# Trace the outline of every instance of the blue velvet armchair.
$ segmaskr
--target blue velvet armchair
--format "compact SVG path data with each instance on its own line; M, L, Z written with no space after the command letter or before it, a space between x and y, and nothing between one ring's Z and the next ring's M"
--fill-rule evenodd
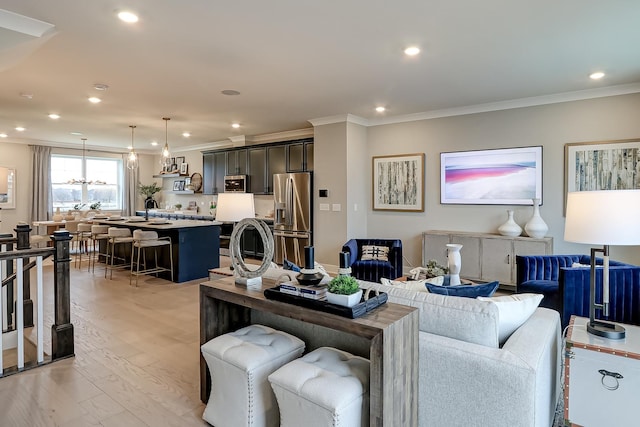
M590 255L547 255L543 256L516 256L517 276L517 293L529 292L542 293L544 297L541 306L557 310L561 315L563 326L567 325L572 314L584 317L589 317L590 281ZM640 325L640 267L616 261L610 259L610 313L608 317L604 317L600 312L596 313L596 318L619 322ZM597 283L601 284L602 276L602 268L596 268ZM596 286L596 300L601 301L602 286ZM575 262L585 267L571 267ZM603 264L599 257L596 261L597 265Z
M352 276L358 279L373 282L379 283L381 278L395 279L403 275L402 240L370 239L351 239L343 245L342 251L349 253L349 264L352 270ZM388 261L374 260L361 260L362 256L362 245L385 246L389 248Z

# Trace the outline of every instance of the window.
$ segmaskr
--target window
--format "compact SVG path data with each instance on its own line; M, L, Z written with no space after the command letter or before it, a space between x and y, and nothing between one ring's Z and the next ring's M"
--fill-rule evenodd
M84 204L88 207L97 202L101 202L100 209L107 210L122 210L123 178L123 163L121 159L92 157L85 157L62 155L51 155L51 175L53 207L67 210Z

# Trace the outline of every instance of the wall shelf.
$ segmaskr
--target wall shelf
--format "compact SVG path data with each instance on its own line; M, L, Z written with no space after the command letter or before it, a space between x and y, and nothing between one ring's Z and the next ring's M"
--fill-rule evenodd
M171 173L173 174L166 173L168 174L163 174L153 175L153 178L172 178L187 177L190 175L181 175L177 173Z
M193 194L196 193L192 190L183 190L179 191L175 190L171 190L170 193L179 194Z

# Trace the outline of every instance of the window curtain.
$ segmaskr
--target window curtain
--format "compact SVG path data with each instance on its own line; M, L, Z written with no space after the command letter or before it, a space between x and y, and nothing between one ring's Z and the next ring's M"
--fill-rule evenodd
M123 216L133 216L135 215L137 199L137 188L139 180L139 168L131 170L126 167L128 153L126 153L121 156L123 156L124 183L123 181Z
M29 225L34 221L50 220L52 216L52 208L51 169L51 147L45 146L29 145L32 155L31 170L31 179L32 187L30 192L31 196L30 201L30 212Z

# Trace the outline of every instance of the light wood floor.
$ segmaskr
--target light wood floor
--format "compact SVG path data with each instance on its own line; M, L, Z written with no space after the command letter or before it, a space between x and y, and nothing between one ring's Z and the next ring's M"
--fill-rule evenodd
M201 418L204 406L199 400L199 318L198 285L203 279L178 285L149 276L141 276L138 288L129 286L128 271L114 272L114 280L104 279L103 269L92 274L72 266L71 287L72 321L75 333L75 357L0 379L0 427L25 426L119 426L208 426ZM53 322L52 268L50 264L45 267L45 350L50 353L50 327Z

